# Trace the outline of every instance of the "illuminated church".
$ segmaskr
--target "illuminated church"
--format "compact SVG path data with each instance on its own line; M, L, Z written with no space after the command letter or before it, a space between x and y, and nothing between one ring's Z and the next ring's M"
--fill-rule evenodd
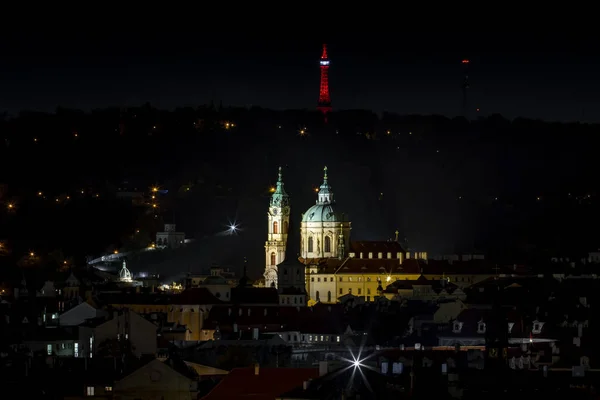
M297 248L297 243L288 243L288 239L295 241L295 230L299 228L290 225L291 199L284 189L282 174L280 167L277 183L271 197L268 212L268 236L265 245L266 254L265 283L266 287L276 287L280 295L281 305L305 305L309 299L316 302L337 303L342 296L351 295L361 297L370 302L382 294L383 288L393 280L403 279L416 280L422 275L418 262L406 262L411 259L411 254L403 249L396 237L395 241L350 241L351 223L347 215L338 209L332 188L329 183L327 167L324 167L323 182L318 191L316 203L302 214L299 231L300 235L298 251L294 252L290 247ZM426 253L412 253L412 259L427 259Z

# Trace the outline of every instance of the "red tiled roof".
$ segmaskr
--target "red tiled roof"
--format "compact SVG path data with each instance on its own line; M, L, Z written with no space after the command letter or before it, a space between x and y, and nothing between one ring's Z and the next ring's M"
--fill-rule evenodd
M495 275L502 272L507 269L501 267L496 269L495 265L486 260L478 260L458 261L450 262L446 260L437 260L405 259L401 265L398 258L378 258L374 253L374 258L362 257L347 257L342 259L336 258L304 259L300 258L299 261L307 265L316 265L318 273L327 274L340 273L371 274L404 274L445 275L473 275L484 274Z
M318 273L327 274L340 273L349 274L347 273L362 274L380 274L384 275L393 274L420 274L420 269L417 260L407 260L401 265L398 259L375 258L371 259L365 258L347 258L342 259L334 258L312 259L306 260L308 265L317 265ZM301 258L301 262L305 262Z
M259 368L258 375L255 374L254 368L236 368L223 378L221 382L207 395L202 398L204 400L222 400L243 399L247 398L255 400L274 400L278 395L282 394L302 385L304 381L319 377L319 371L315 368Z
M373 253L374 258L375 256L376 258L379 252L383 253L383 257L387 257L387 253L390 252L392 258L397 258L397 253L405 253L405 251L399 243L395 241L352 241L350 244L350 252L355 252L357 257L362 251L363 257L367 257L369 252Z

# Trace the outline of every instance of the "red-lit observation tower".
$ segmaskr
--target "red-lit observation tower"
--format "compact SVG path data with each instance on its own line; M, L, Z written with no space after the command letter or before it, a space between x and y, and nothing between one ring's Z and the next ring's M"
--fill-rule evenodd
M327 52L327 45L323 44L322 54L320 60L320 83L319 98L317 108L320 111L326 116L332 110L331 101L328 82L328 71L330 63Z

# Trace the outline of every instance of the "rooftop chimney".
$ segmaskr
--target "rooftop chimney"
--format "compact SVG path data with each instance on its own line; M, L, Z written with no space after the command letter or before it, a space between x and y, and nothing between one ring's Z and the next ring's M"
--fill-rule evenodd
M254 368L254 375L258 376L260 371L260 368L258 363L255 363Z

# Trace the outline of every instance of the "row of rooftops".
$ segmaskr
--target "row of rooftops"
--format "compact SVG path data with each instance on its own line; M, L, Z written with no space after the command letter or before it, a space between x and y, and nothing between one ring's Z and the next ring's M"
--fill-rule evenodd
M499 267L482 259L471 259L467 261L451 262L447 260L402 259L394 258L365 258L348 257L344 258L337 258L299 259L301 263L311 267L316 267L316 271L312 270L311 273L326 274L375 274L390 275L394 274L429 275L497 275L501 273L513 273L517 272L514 267Z
M190 288L186 289L180 293L173 294L153 293L104 293L99 295L101 303L116 305L136 304L143 305L209 305L232 304L279 304L279 296L276 288L235 287L230 289L231 301L227 302L219 299L215 296L206 288L201 288Z

